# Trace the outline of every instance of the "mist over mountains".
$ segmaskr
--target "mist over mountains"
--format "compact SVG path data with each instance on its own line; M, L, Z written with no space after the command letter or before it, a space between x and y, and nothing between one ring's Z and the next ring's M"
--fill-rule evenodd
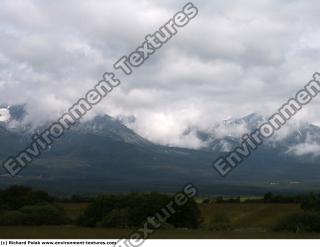
M106 190L115 191L149 191L153 190L164 191L171 191L188 182L192 182L196 184L202 189L202 193L219 194L225 193L230 194L250 194L268 190L298 191L319 188L320 164L320 128L314 125L306 123L301 125L290 123L286 126L275 136L265 142L263 146L225 178L220 177L211 166L213 160L231 150L235 145L239 144L243 135L252 131L264 121L264 117L256 113L253 113L241 118L229 118L217 123L213 123L211 128L205 130L197 127L189 127L183 135L195 135L203 145L196 149L159 145L148 140L139 135L125 125L129 122L135 121L134 117L127 117L121 116L115 119L107 115L99 115L90 120L81 122L55 143L44 154L25 169L18 177L12 178L1 168L1 185L6 185L12 183L22 183L45 188L62 193L72 193L82 191L90 193ZM0 159L2 160L20 151L28 145L34 132L39 131L46 126L35 129L29 125L25 124L23 120L27 113L23 105L10 106L2 105L0 111Z

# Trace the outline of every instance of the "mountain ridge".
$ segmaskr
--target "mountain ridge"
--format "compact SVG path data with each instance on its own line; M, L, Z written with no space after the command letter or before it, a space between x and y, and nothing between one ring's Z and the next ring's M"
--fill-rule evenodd
M222 145L230 145L229 149L241 141L241 135L237 136L215 136L220 127L230 130L246 124L247 132L263 119L257 114L251 114L241 119L236 119L223 122L207 132L198 132L199 138L208 143L208 147L197 150L159 145L151 142L142 137L124 125L121 120L113 118L107 115L97 116L89 121L81 122L61 138L47 151L30 165L17 177L12 179L2 170L0 185L19 183L49 187L56 190L62 189L68 191L81 191L85 190L95 192L102 190L120 190L124 191L139 190L172 190L187 182L193 182L197 184L207 193L213 193L219 189L223 191L249 193L253 191L271 189L305 190L320 186L319 179L320 169L318 156L306 155L295 156L287 152L289 147L294 147L306 141L318 143L320 139L320 128L313 125L304 125L300 132L261 146L251 157L238 167L226 178L220 177L211 166L212 161L228 152ZM32 133L22 128L21 132L10 129L10 121L0 123L0 157L2 161L9 156L14 154L29 144ZM12 120L17 121L22 121L24 112L20 110L20 114ZM297 181L297 184L289 184L293 181ZM275 184L281 184L276 188Z

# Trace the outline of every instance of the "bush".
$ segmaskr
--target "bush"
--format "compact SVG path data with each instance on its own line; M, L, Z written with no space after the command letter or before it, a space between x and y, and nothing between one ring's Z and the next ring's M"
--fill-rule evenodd
M80 226L87 227L95 227L97 223L96 220L85 213L81 214L76 220L76 224Z
M86 226L91 227L96 226L98 222L102 223L102 221L112 210L129 209L127 222L130 222L130 226L141 226L148 216L153 215L158 210L160 206L166 203L170 197L166 195L161 195L156 193L148 194L137 194L133 193L126 195L108 195L98 196L88 207L84 212L78 219L78 224L82 226Z
M196 202L194 200L190 200L186 205L179 207L176 211L168 221L168 223L178 228L191 228L195 229L198 228L202 220L201 217L201 213Z
M211 220L209 224L208 229L214 231L229 231L233 229L230 218L227 214L223 212L223 213L218 214L214 216Z
M174 226L166 222L162 222L164 223L161 223L161 225L159 229L166 230L170 230L176 228Z
M211 200L208 198L204 199L202 202L203 204L207 204L211 203Z
M320 232L320 216L318 213L312 212L303 212L299 213L295 213L281 219L278 223L275 228L275 231L279 231L300 232Z
M320 199L319 195L310 194L308 197L304 198L304 199L301 204L301 208L305 211L311 211L320 212Z
M1 213L0 218L0 225L5 226L23 225L24 223L24 219L25 215L21 212L16 210L14 211L8 211Z
M230 198L223 198L222 196L218 196L215 200L215 203L238 203L242 202L240 201L240 197Z
M21 212L25 215L24 218L24 225L60 225L68 223L69 221L65 213L64 209L56 206L50 205L46 205L42 206L27 206L20 209Z
M2 210L16 210L22 208L23 206L30 205L34 205L44 203L49 203L53 202L54 199L47 194L46 192L42 191L36 191L31 188L23 186L12 186L0 191L0 203Z
M129 220L129 210L127 209L113 209L111 212L104 217L103 217L102 221L98 222L97 225L103 227L113 227L126 228L132 225L132 224Z
M0 216L0 225L60 225L68 223L69 221L63 209L50 205L44 205L42 206L28 206L24 207L19 210L14 210L3 212Z
M301 203L304 199L305 201L306 196L302 195L275 195L270 192L269 192L264 195L264 202L267 203Z
M157 193L145 194L134 194L122 195L106 195L97 197L88 207L80 217L78 218L77 223L82 226L92 227L96 226L113 227L141 227L148 217L156 215L162 207L166 206L172 200L171 196ZM197 228L200 222L200 211L196 203L191 199L186 205L177 207L175 207L175 213L169 218L167 223L175 227Z

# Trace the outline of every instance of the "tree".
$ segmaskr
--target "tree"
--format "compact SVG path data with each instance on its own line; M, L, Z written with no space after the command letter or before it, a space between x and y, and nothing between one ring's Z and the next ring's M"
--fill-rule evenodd
M129 213L129 209L125 208L127 209L113 209L110 213L103 217L101 221L97 223L98 226L105 227L112 227L127 228L134 224L131 223L129 219L130 217Z
M12 186L5 189L0 192L0 202L4 210L16 210L23 207L23 206L30 205L34 205L42 203L49 203L53 202L54 199L47 194L49 193L42 191L36 191L31 188L23 186L17 186Z
M87 208L77 221L79 225L92 227L96 226L115 227L124 227L124 225L131 227L140 227L144 224L148 217L153 217L159 212L161 208L166 206L173 199L168 195L156 193L144 194L131 193L126 195L107 195L99 196L93 200L93 201ZM195 228L199 226L200 220L200 211L194 200L189 200L185 205L176 207L174 213L168 217L167 223L176 227L182 227Z
M275 228L276 231L280 231L301 232L320 232L320 216L318 213L312 212L301 212L299 213L295 213L285 217L281 219L278 223Z
M316 196L315 194L311 193L310 195L303 200L301 204L301 208L305 211L311 211L320 212L320 199L319 195Z
M270 192L269 192L265 194L264 197L264 202L267 203L267 202L271 202L272 198L273 198L273 194Z

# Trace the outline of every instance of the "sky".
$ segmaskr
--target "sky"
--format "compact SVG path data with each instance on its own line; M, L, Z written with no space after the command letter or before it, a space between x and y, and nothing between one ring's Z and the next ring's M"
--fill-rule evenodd
M140 67L134 70L133 75L127 76L115 70L115 75L121 79L122 84L92 111L88 119L96 114L106 113L114 117L135 117L136 121L127 125L144 137L157 143L182 146L195 146L200 145L193 135L186 136L182 134L190 127L205 129L227 118L244 116L254 112L266 115L273 113L311 79L314 72L320 70L320 14L320 2L315 0L304 1L294 0L247 0L220 1L214 0L192 1L199 11L198 16L194 19ZM0 104L25 104L28 112L26 121L36 125L55 120L99 81L104 72L114 72L113 65L119 58L132 52L143 42L146 35L156 31L188 2L183 1L155 0L118 0L114 1L86 0L0 0ZM305 121L320 125L320 118L317 107L320 101L316 99L294 118L298 121Z

